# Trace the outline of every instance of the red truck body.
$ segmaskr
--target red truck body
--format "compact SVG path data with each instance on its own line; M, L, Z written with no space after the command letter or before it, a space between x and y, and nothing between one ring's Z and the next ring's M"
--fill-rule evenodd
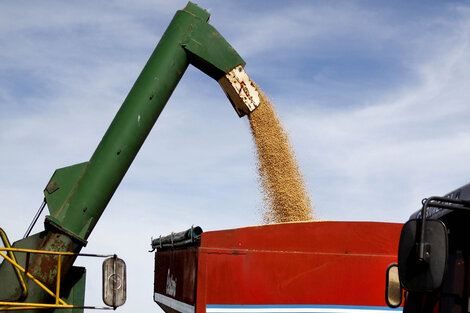
M227 230L206 232L202 234L200 245L158 250L155 259L155 288L154 299L166 312L201 313L328 312L382 312L389 309L385 302L385 271L389 264L397 262L398 243L402 224L370 222L344 222L317 221L266 225Z

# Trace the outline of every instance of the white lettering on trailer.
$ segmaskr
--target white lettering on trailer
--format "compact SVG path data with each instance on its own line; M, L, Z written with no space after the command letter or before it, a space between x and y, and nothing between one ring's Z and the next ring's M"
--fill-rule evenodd
M166 290L166 294L171 296L175 297L176 293L176 288L177 278L174 278L170 273L170 269L168 269L167 273Z

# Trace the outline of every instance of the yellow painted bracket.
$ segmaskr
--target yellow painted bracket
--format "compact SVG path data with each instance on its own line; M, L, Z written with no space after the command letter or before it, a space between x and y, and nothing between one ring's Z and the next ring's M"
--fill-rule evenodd
M68 305L60 297L60 289L57 289L55 294L36 278L28 272L14 260L1 251L14 252L14 251L21 252L40 253L42 254L47 251L32 250L28 249L4 248L0 248L0 255L3 257L14 266L16 270L20 271L26 275L27 277L31 279L45 291L56 299L55 304L58 305L60 301L60 305ZM17 302L0 302L0 305L14 306L19 304ZM32 307L36 308L38 304L19 303L23 306ZM60 285L60 262L58 266L57 281ZM61 260L61 252L49 252L46 254L55 254L59 255L59 263ZM0 308L0 309L4 310L2 309L8 310L8 306L7 308Z
M54 304L40 303L8 302L4 301L0 301L0 311L37 309L53 309L57 308L66 309L72 308L105 309L113 309L110 307L87 307L70 305L63 301L60 297L61 270L62 256L75 256L82 255L102 257L106 257L110 255L101 255L81 254L69 252L62 252L38 250L14 248L11 248L7 238L4 242L5 248L0 248L0 255L6 260L11 263L17 272L18 276L22 278L22 284L24 292L27 292L25 280L23 275L25 275L32 280L56 300ZM30 273L25 270L22 266L18 264L14 255L14 252L30 253L58 255L57 274L56 291L55 293L48 288ZM2 230L0 234L3 240L6 236Z
M14 267L16 275L20 283L22 292L20 298L16 300L20 300L25 299L28 293L27 287L24 276L21 272L17 267ZM0 228L0 236L2 240L4 247L9 248L11 248L11 245L6 234L2 228ZM11 259L14 263L18 263L15 256L14 251L8 251L8 254Z

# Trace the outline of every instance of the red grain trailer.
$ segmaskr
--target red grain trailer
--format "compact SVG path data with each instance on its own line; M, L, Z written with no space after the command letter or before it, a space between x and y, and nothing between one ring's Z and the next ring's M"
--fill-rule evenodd
M298 313L321 312L381 312L391 310L402 310L388 308L385 301L385 270L389 264L397 262L398 241L403 224L371 222L346 222L318 221L266 225L219 231L204 232L198 227L184 232L152 240L152 245L157 251L155 255L155 286L154 299L167 313L263 313L270 312L281 313L294 312Z

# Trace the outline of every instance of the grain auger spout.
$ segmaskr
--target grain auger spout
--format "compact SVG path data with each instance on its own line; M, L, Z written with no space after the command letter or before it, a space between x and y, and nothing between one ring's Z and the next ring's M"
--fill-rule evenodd
M189 57L189 62L216 80L217 80L229 99L237 113L241 117L250 113L259 106L260 101L258 92L254 84L248 76L244 69L245 62L223 37L210 25L207 22L209 18L209 14L190 2L184 10L199 17L200 18L191 23L191 31L183 41L181 45L185 50Z
M260 103L260 99L258 91L253 83L244 70L243 66L239 65L219 79L218 81L224 91L235 109L239 117L249 114L258 107Z
M243 69L245 62L216 29L207 23L210 14L189 1L185 8L177 12L132 88L89 161L56 170L46 187L44 192L49 212L45 220L45 230L35 235L26 234L24 239L15 242L12 247L50 251L71 252L78 253L87 243L88 238L175 88L188 66L192 64L219 82L240 117L249 113L259 105L259 95ZM59 268L63 276L77 272L73 264L76 256L64 256L57 267L57 256L52 254L37 254L31 258L20 257L18 262L47 287L54 288L60 277L57 273ZM0 266L0 299L16 299L25 303L50 303L54 301L49 294L33 286L31 281L28 282L23 296L17 294L20 289L14 269L4 261ZM83 293L85 272L80 271L76 279L67 281L79 281L82 285L74 284L62 288ZM73 303L80 306L84 303Z

